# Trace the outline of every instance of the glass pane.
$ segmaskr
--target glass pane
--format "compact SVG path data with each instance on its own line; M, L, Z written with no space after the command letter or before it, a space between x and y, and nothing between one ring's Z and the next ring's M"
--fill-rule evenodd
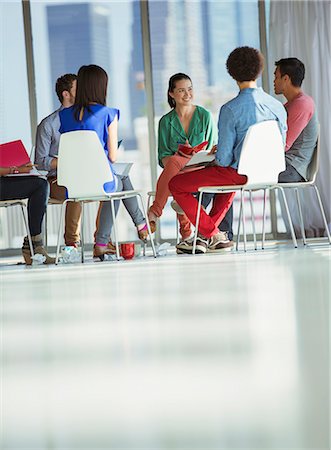
M158 120L170 110L167 100L167 90L169 77L175 73L182 72L187 73L191 78L194 86L195 98L195 103L203 106L212 112L216 125L220 107L226 102L237 95L238 88L234 80L228 75L225 64L229 53L238 46L246 45L259 48L258 1L194 1L182 0L180 1L150 1L149 5L153 72L153 81L156 118ZM174 238L176 230L175 215L169 205L169 201L164 211L161 222L162 237L165 239ZM262 208L261 197L256 195L253 199L257 212ZM237 217L239 213L238 200L236 197L235 207L234 229L236 229ZM257 215L256 226L258 231L262 228L261 216ZM266 230L270 232L270 223L268 218Z
M142 53L139 2L133 1L91 2L63 1L32 1L31 7L35 57L38 110L38 122L59 107L59 101L56 96L54 87L57 78L66 73L76 73L81 65L98 64L107 71L109 78L107 105L120 109L119 138L123 140L118 160L134 162L130 175L134 188L146 191L150 190L150 168L144 84L144 70ZM121 240L137 239L137 233L127 212L121 206L118 225ZM87 206L90 213L87 218L86 231L87 242L93 242L97 204ZM57 207L48 208L50 216L56 214L49 221L48 233L50 244L55 244L58 216Z
M0 143L21 139L29 153L32 147L27 77L22 6L21 1L6 1L0 3L1 30L0 63ZM22 237L25 231L20 214L19 207L12 208L0 208L0 244L1 248L10 248L17 247L22 245Z

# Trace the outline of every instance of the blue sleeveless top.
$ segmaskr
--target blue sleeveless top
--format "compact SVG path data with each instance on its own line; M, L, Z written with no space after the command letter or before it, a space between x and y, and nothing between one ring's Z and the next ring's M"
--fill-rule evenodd
M107 145L108 137L108 126L112 123L116 116L120 118L120 112L118 109L112 108L98 104L91 104L89 107L91 112L86 108L84 108L84 112L82 120L76 120L74 115L75 107L73 106L63 109L59 112L60 122L60 126L59 133L64 133L77 130L92 130L96 132L105 151L112 172L114 176L114 181L106 183L104 187L106 192L109 193L116 190L115 175L112 165L108 158L108 149Z

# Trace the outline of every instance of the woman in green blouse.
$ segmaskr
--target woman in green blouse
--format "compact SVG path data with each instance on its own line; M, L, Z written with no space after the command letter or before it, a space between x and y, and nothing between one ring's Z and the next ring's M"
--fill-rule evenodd
M177 153L178 144L182 144L193 147L205 141L208 141L207 149L211 149L214 144L216 130L211 113L202 107L193 104L193 91L192 82L189 76L182 73L178 73L169 78L168 97L168 102L172 110L162 117L159 122L158 135L158 157L160 166L164 169L157 182L155 199L148 212L148 218L151 225L152 231L155 231L157 218L161 216L165 205L170 194L168 184L171 179L180 172L184 172L188 170L197 170L192 168L184 168L191 156L186 156ZM191 232L191 224L185 214L181 213L176 213L180 224L180 233L183 240L189 239Z

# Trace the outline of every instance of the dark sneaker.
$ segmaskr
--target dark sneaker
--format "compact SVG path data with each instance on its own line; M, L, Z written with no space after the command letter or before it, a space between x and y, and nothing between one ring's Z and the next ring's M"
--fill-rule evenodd
M207 251L209 252L224 251L230 251L233 249L234 245L233 241L229 240L227 232L219 231L220 232L210 238L208 247Z
M192 254L193 250L193 244L194 240L192 237L191 239L183 241L176 245L177 253L181 253ZM209 239L207 239L201 236L197 237L195 254L201 254L206 253L208 246Z

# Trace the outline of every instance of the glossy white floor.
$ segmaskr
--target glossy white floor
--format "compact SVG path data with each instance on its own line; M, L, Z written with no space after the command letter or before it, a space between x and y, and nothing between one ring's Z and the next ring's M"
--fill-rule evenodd
M294 250L290 243L271 244L262 252L176 256L174 252L155 260L149 257L129 261L79 264L48 267L1 266L1 329L2 371L1 375L2 449L96 450L101 449L159 450L288 449L329 449L329 384L328 359L330 247L324 241Z

